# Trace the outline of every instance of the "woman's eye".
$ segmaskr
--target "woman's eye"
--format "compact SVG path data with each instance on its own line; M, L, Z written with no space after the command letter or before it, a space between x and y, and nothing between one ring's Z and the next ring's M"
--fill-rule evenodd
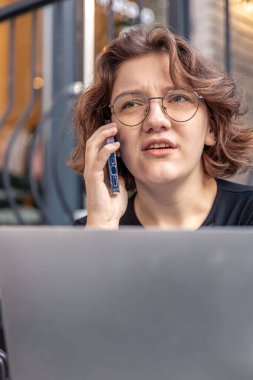
M123 110L139 106L141 106L140 102L134 101L129 101L125 103L124 103L121 108Z
M179 95L172 97L170 100L170 102L184 102L188 101L188 100L185 96L181 95Z

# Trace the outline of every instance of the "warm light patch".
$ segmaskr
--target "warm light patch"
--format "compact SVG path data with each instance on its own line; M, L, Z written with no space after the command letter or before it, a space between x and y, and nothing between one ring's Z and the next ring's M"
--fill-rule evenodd
M33 88L36 90L40 90L44 85L44 81L42 77L35 77L33 80Z

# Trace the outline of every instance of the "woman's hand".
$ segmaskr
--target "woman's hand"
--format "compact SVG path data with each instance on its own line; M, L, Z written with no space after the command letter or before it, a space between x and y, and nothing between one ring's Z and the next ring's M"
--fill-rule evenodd
M116 142L111 144L106 144L106 140L108 137L115 136L117 132L116 123L111 123L101 127L94 132L92 136L88 139L86 144L85 161L84 178L86 186L87 200L87 208L88 214L86 227L103 228L118 228L119 224L119 220L126 210L128 197L123 178L119 177L119 183L120 191L117 195L112 195L109 180L104 172L107 165L107 161L111 153L115 152L120 148L120 143Z

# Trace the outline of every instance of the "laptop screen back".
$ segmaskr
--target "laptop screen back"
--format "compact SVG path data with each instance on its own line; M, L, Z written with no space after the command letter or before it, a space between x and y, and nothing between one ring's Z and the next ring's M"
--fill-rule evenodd
M188 232L143 230L102 231L98 232L67 228L3 228L0 232L1 245L0 262L0 274L4 319L12 380L61 380L65 379L88 380L253 380L253 235L251 230L223 230Z

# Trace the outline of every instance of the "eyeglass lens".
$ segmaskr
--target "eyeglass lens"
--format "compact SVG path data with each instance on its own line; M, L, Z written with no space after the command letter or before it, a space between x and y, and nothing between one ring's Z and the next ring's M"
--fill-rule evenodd
M117 119L123 124L129 126L134 126L140 124L144 120L148 113L150 108L150 101L144 94L138 93L128 93L120 95L116 98L113 104L113 111ZM197 111L199 102L197 94L193 92L181 90L174 90L168 92L162 100L162 109L169 117L175 121L182 122L187 121L193 117Z

